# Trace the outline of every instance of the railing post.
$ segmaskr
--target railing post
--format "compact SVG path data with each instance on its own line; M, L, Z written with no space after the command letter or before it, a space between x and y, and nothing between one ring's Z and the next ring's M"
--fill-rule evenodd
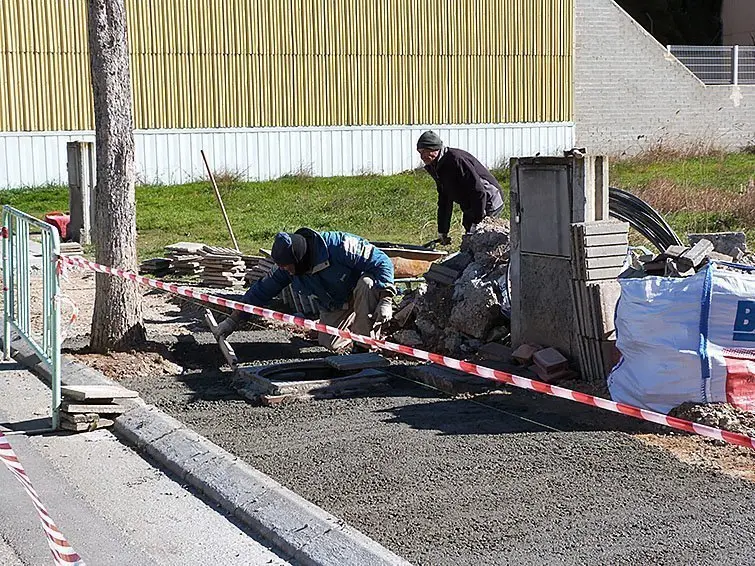
M733 45L732 62L732 83L737 86L739 82L739 45Z
M9 256L11 248L9 244L10 216L4 208L2 214L2 237L3 269L3 301L4 305L3 330L3 354L5 360L11 360L10 342L11 330L10 319L11 321L12 307L11 301L12 275L10 269L11 262Z
M47 271L46 276L52 295L49 326L52 334L52 347L50 351L51 367L52 415L52 426L56 431L60 425L61 393L61 348L60 325L60 283L58 273L58 264L60 256L60 240L56 229L48 233L50 242L49 265L45 266Z

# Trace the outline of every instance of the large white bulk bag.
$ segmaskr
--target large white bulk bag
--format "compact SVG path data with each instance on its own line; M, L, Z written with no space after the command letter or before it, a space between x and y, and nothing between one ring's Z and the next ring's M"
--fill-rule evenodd
M654 277L620 279L621 293L616 312L617 346L623 357L607 378L612 400L664 413L686 401L699 403L726 402L746 410L755 410L755 270L744 266L713 263L693 276L685 278ZM729 270L726 266L735 267L738 271Z

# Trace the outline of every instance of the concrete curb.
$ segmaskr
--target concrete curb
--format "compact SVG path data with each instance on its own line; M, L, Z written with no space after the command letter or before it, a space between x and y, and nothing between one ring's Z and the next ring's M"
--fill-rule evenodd
M179 421L151 405L146 405L140 398L132 403L128 411L115 420L114 433L167 469L233 515L253 532L267 541L273 548L304 566L341 566L345 565L382 566L412 566L408 562L337 518L298 495L185 426ZM61 373L63 384L93 385L115 383L97 371L64 356ZM12 343L13 358L48 381L50 374L32 350L21 341Z

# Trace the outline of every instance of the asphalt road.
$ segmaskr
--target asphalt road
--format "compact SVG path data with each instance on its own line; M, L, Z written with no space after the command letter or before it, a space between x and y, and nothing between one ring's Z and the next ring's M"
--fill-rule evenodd
M666 452L640 442L626 433L658 431L653 425L557 399L513 389L475 401L448 398L401 379L379 394L355 398L307 402L268 408L252 406L233 392L228 374L212 368L222 361L212 338L199 333L172 345L176 361L193 369L172 379L133 378L124 383L193 429L417 565L434 566L528 564L558 565L683 564L737 565L755 563L755 484L682 463ZM233 335L236 351L241 359L265 363L319 355L319 350L282 332L258 331Z
M46 435L8 435L9 441L53 519L74 548L90 566L135 566L139 565L186 566L213 564L240 566L259 564L284 566L290 564L258 542L240 527L122 444L107 429L87 433ZM53 563L38 515L22 485L0 464L0 564L7 566L37 566ZM50 392L35 376L11 363L1 363L0 368L0 427L3 431L36 428L48 423Z

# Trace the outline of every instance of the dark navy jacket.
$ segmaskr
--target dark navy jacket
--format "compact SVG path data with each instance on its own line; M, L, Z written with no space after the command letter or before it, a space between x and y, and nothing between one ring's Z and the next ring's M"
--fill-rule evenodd
M436 160L424 167L436 182L438 194L438 232L444 234L449 232L454 202L458 203L463 213L462 223L467 232L472 225L482 222L484 217L501 208L504 204L499 183L486 167L472 155L464 150L453 148L444 148Z
M296 232L305 236L310 244L315 244L313 267L306 274L292 276L285 270L278 268L270 275L256 282L244 295L243 302L257 306L265 306L287 286L292 283L294 291L300 292L305 296L315 295L322 310L330 311L341 309L348 302L359 279L365 275L372 278L377 288L392 286L394 282L394 270L392 262L383 252L361 237L343 232L316 232L306 227Z

